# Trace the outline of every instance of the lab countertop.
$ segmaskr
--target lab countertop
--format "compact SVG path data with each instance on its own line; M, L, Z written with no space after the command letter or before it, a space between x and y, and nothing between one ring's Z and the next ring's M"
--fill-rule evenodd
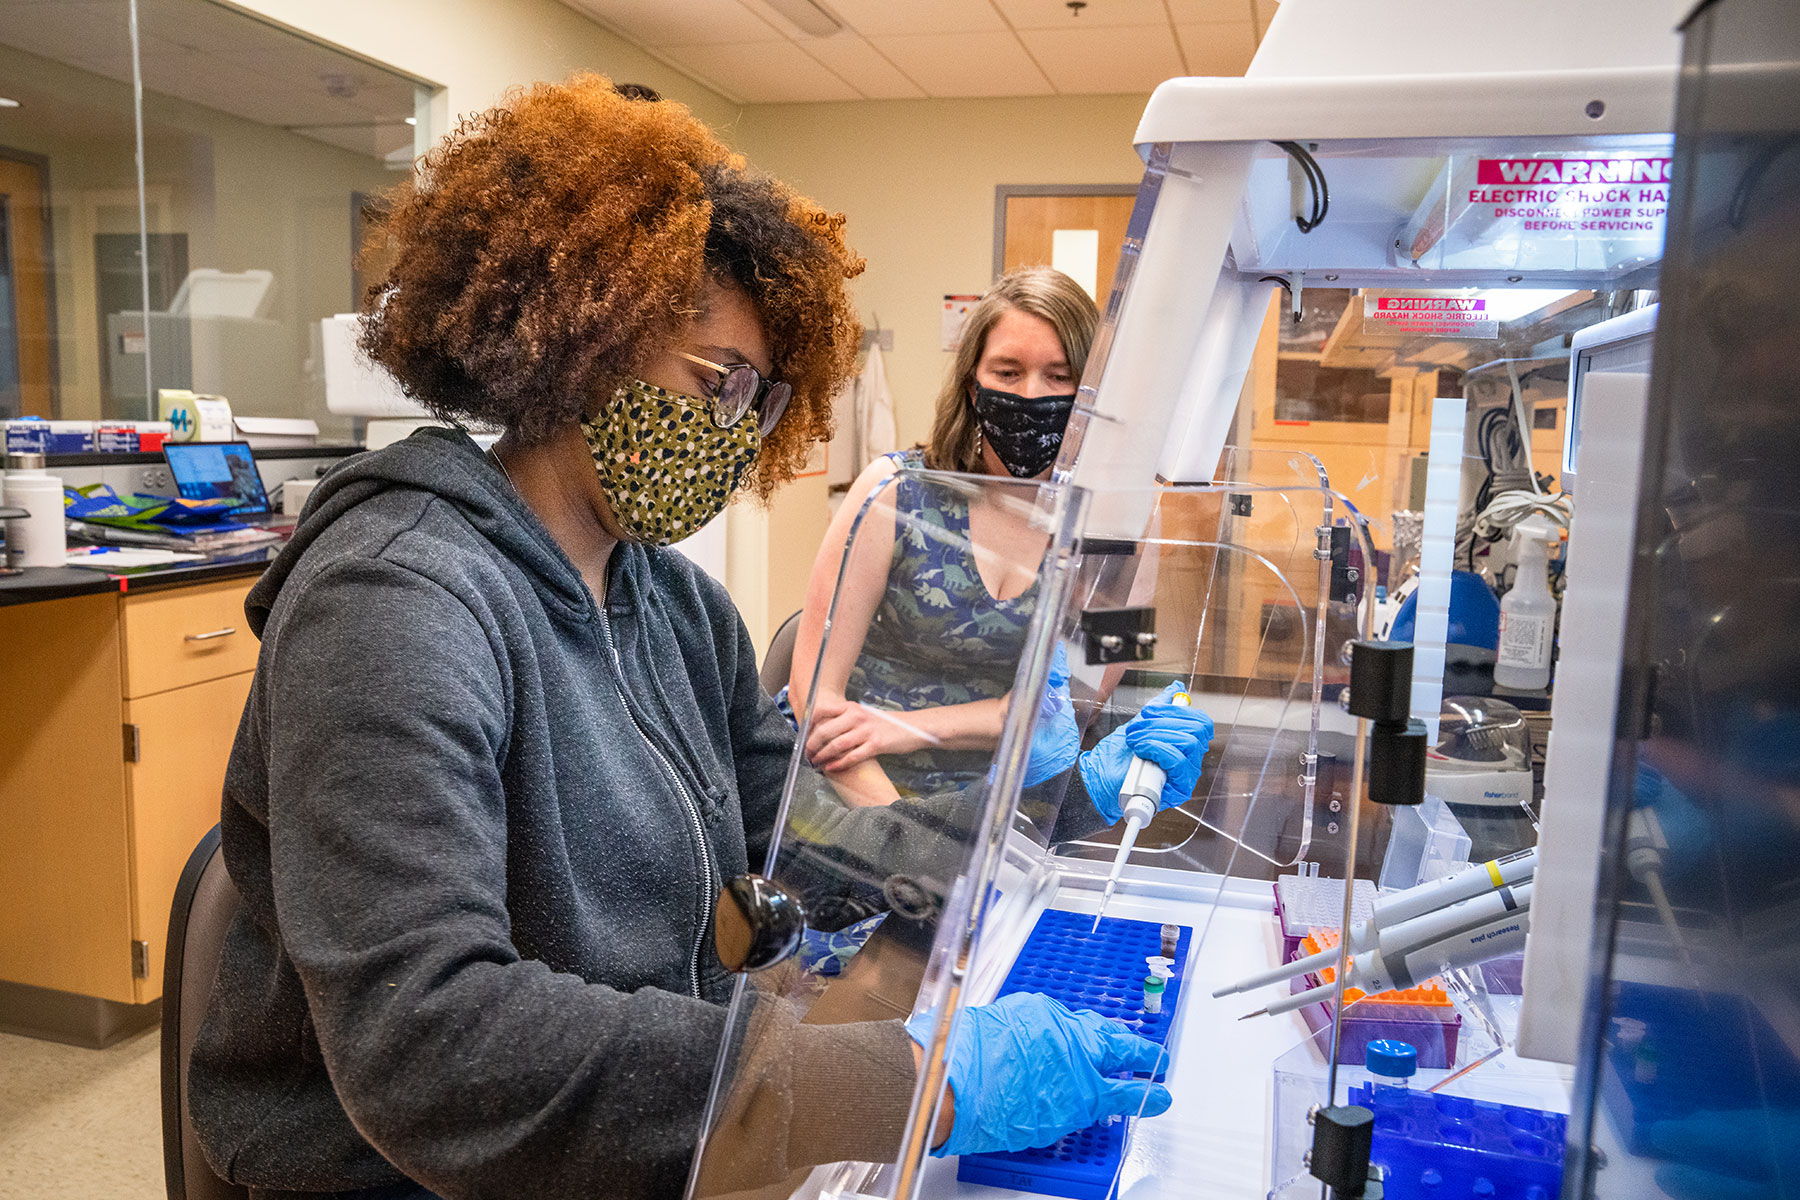
M233 547L200 560L131 569L104 570L81 567L23 568L19 574L0 574L0 606L64 599L93 594L150 591L260 575L286 541L261 543L252 547Z

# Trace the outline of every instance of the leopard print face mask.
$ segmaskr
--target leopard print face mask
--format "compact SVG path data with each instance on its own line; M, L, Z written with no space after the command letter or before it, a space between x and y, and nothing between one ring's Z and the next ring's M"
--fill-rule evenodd
M580 426L616 519L631 541L662 547L690 536L721 513L760 449L761 439L753 415L721 429L712 421L710 400L676 393L636 380L619 390L594 419Z

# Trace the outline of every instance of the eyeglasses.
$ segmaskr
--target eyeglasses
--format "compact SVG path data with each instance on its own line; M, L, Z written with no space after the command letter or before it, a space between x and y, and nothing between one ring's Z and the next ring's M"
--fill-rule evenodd
M732 428L749 412L754 411L758 414L757 426L760 436L767 437L779 421L791 399L792 389L788 383L767 381L754 367L744 363L720 364L683 352L681 358L720 373L721 378L712 397L712 419L719 428Z

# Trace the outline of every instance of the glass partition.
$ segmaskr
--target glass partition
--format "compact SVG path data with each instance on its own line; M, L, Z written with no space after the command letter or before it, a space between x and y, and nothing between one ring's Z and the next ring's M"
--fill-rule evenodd
M145 0L134 7L125 0L95 0L78 4L0 4L0 391L0 418L24 415L87 421L155 420L159 388L224 395L237 416L313 420L323 441L350 441L351 420L326 410L320 321L359 306L363 210L381 191L407 178L417 146L429 144L431 86L316 43L212 0ZM133 104L134 76L143 83L141 114ZM144 165L136 167L140 118Z
M689 1194L709 1197L768 1187L897 1196L1072 1170L1216 1185L1204 1194L1251 1195L1267 1172L1265 1113L1204 1082L1217 1046L1259 1085L1307 1028L1280 1016L1233 1029L1246 1004L1207 996L1237 976L1265 968L1273 863L1311 854L1340 862L1356 831L1355 723L1324 701L1322 678L1371 611L1367 587L1340 585L1341 621L1332 621L1330 515L1340 507L1305 456L1243 457L1241 475L1287 475L1285 487L1246 480L1095 495L1073 487L901 471L873 495L852 530L810 692L798 698L800 739L765 873L805 917L799 953L740 981ZM927 1154L955 1025L963 1009L1021 990L1105 1014L1162 1042L1178 1113L1077 1132L1050 1150L937 1159ZM1142 706L1181 689L1215 724L1203 767L1187 801L1159 813L1122 860L1119 829L1103 815L1123 781L1077 766L1078 752L1104 756ZM878 1091L855 1047L865 1022L909 1018L924 1060L910 1104L882 1129L855 1128L821 1096ZM1331 712L1345 764L1334 814L1312 824L1309 767L1320 759L1320 713ZM846 765L834 743L871 715L891 750ZM951 707L992 704L985 733L947 721ZM1172 979L1153 1006L1144 982L1162 950ZM822 1077L800 1071L819 1044L835 1047ZM1230 1145L1188 1136L1196 1118ZM1139 536L1115 536L1125 512L1137 515ZM1177 1038L1202 1048L1176 1056ZM1089 536L1099 512L1106 536Z
M1789 3L1725 0L1700 10L1685 24L1675 167L1684 184L1671 217L1668 283L1657 330L1643 418L1642 490L1619 535L1631 545L1623 661L1608 664L1619 690L1618 719L1595 731L1607 856L1599 878L1580 1041L1571 1171L1597 1196L1790 1196L1800 1175L1800 1028L1794 1021L1800 969L1792 952L1800 824L1800 539L1795 533L1800 497L1793 466L1800 435L1795 347L1800 318L1791 297L1800 256L1800 26ZM1605 482L1604 429L1583 425L1591 439L1576 497Z
M140 291L129 19L127 0L102 0L83 6L1 5L0 13L0 208L4 222L4 273L0 277L0 420L24 415L98 417L104 347L100 328L101 294L136 296ZM94 69L100 62L125 65L124 77ZM106 257L107 248L122 244L129 250L123 257Z

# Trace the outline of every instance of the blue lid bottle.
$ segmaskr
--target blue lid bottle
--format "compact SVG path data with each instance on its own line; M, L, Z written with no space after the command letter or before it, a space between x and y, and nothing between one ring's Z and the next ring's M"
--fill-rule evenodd
M1408 1081L1417 1071L1417 1051L1410 1043L1392 1039L1382 1039L1369 1042L1365 1051L1365 1065L1374 1077L1373 1097L1377 1106L1389 1106L1404 1107L1409 1101Z
M1384 1082L1395 1081L1405 1081L1415 1074L1417 1069L1417 1052L1414 1046L1406 1042L1392 1039L1381 1039L1368 1043L1365 1054L1365 1065L1372 1074L1385 1077Z

